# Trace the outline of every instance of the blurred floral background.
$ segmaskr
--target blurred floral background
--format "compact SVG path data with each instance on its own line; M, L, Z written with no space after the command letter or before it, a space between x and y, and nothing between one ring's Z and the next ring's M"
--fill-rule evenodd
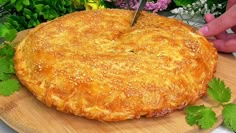
M105 8L119 8L133 10L137 8L139 0L0 0L0 37L4 40L10 41L14 39L16 35L16 33L22 30L34 27L41 23L58 17L74 11L89 10L93 10ZM191 17L202 16L207 13L211 13L218 16L224 12L227 4L227 0L148 0L145 6L144 10L159 14L159 13L166 12L173 14L182 16L186 15Z

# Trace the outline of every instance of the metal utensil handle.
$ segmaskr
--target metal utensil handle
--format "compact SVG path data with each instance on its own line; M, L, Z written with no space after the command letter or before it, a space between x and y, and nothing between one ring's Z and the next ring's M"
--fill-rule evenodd
M143 10L144 7L147 1L148 0L140 0L139 3L138 8L137 8L132 21L131 24L132 27L136 22L139 16L140 11Z

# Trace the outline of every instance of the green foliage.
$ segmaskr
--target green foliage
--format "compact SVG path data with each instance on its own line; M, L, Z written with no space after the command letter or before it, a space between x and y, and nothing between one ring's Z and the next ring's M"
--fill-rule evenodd
M0 83L0 94L2 94L4 96L8 96L15 92L16 91L18 91L20 86L20 84L18 80L14 79L10 79L2 81Z
M0 48L0 95L8 96L9 95L18 90L19 90L19 85L20 87L19 81L15 79L10 79L15 75L14 66L13 58L14 54L14 50L10 45L6 44L4 44L0 45L4 47Z
M187 5L192 3L198 0L174 0L175 4L178 6L187 6Z
M1 57L12 58L14 55L14 49L8 44L2 44L5 46L1 48L0 51L0 55Z
M188 106L186 109L187 117L186 115L186 120L189 125L192 125L197 124L202 128L204 129L211 128L217 121L216 115L214 111L211 110L213 109L203 106L205 105L200 105L202 106Z
M8 26L6 25L4 25L0 23L0 37L4 38L6 41L11 41L15 38L17 34L17 30L13 28L8 28Z
M5 58L0 58L0 80L5 80L10 78L11 74L14 74L13 63L13 61L11 60L9 60Z
M210 97L217 101L221 103L228 102L230 100L231 96L231 92L229 88L225 86L225 83L219 79L215 78L213 78L211 82L207 85L209 85L208 94Z
M190 5L195 2L199 1L200 3L200 0L173 0L174 2L177 6L181 6L186 7L184 6ZM227 0L207 0L207 4L210 6L212 6L214 4L221 3L226 4L227 2Z
M231 103L225 104L225 102L229 102L231 97L231 92L229 88L225 85L224 81L221 80L217 78L213 78L209 83L208 95L213 99L218 102L220 103L218 104L223 106L223 108L222 113L224 122L227 127L234 131L236 131L236 104ZM185 109L186 117L186 122L191 126L195 124L199 125L199 127L205 129L213 127L213 126L217 121L216 115L214 111L211 109L214 107L206 107L203 105L199 105L201 106L189 106Z
M0 0L0 20L5 21L1 23L0 24L0 37L7 41L11 41L16 37L16 33L25 29L33 28L34 27L43 22L54 19L58 17L72 12L75 11L87 9L97 9L101 7L104 8L104 7L110 5L106 3L105 4L104 0Z
M212 6L214 4L219 3L226 4L227 2L227 0L207 0L207 4L210 6Z
M46 0L8 0L8 1L5 6L9 8L4 8L4 12L5 11L11 12L8 17L10 17L10 21L8 18L7 21L9 23L13 26L13 28L17 29L17 31L21 31L20 30L34 27L40 23L49 20L51 20L59 16L61 16L76 10L70 0L52 0L54 1Z
M0 49L0 81L3 80L9 79L11 76L11 75L15 73L14 70L14 68L13 59L12 59L14 55L14 49L9 45L5 44L5 46L4 47Z
M228 103L230 104L225 105L223 111L222 110L223 115L224 123L226 126L227 127L233 130L234 131L236 131L236 104Z
M72 0L0 0L0 12L1 14L0 19L5 22L0 24L0 35L3 39L8 41L12 41L16 36L17 31L21 31L22 30L31 28L36 26L41 23L58 17L74 11L79 9L73 4Z

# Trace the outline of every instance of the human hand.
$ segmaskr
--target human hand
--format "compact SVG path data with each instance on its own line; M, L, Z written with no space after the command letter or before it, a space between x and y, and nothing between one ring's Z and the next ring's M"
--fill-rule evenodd
M228 0L228 2L226 10L227 10L224 14L217 18L216 18L211 14L206 14L205 17L207 24L200 28L199 31L201 34L207 37L215 36L214 37L216 38L214 39L209 40L212 41L217 50L223 52L236 52L236 0ZM234 32L232 33L227 33L226 30L232 28L230 29Z

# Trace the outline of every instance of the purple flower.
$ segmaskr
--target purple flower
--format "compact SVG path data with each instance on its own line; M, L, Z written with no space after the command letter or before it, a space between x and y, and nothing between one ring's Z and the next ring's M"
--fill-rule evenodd
M168 4L172 1L170 0L157 0L157 2L151 1L153 2L147 2L144 8L144 10L153 11L155 13L159 11L161 11L165 10L168 6ZM136 0L117 0L115 1L114 2L115 6L120 7L118 8L130 9L128 8L133 9L137 9L138 5L138 2L140 1ZM126 2L128 1L129 3Z

